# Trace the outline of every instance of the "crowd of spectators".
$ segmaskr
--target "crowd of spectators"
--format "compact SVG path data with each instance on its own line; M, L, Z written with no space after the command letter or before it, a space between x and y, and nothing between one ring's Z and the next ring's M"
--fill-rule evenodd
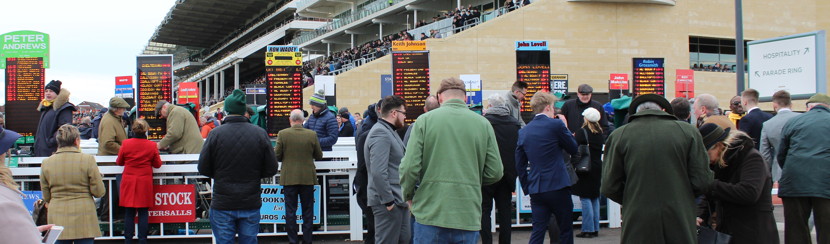
M736 65L732 65L716 63L714 65L694 64L693 64L691 68L696 71L722 72L729 72L733 73L736 72Z

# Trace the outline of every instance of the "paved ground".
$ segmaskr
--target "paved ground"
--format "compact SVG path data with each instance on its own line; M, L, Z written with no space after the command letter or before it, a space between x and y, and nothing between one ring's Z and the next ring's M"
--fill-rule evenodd
M611 229L603 227L599 233L599 237L586 239L582 238L575 238L575 244L603 244L620 243L621 229ZM326 235L322 236L316 236L314 242L319 243L346 244L353 244L359 242L353 242L348 240L348 235ZM530 228L517 228L513 230L512 241L515 243L527 243L530 236ZM778 223L779 236L783 242L784 233L783 216L783 206L777 205L774 211L775 218ZM151 240L150 243L210 243L210 239L197 239ZM264 237L259 239L259 243L287 243L287 237ZM96 241L96 243L123 243L123 241ZM580 233L579 226L575 226L575 234ZM813 231L813 240L815 240L815 231ZM497 233L494 233L494 238L497 238Z

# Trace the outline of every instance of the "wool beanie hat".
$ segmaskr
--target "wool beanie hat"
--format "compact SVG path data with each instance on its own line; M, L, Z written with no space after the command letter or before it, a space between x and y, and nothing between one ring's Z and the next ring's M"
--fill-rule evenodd
M59 80L51 80L45 87L45 89L51 90L57 94L59 94L61 89L62 82Z
M707 150L712 148L716 143L721 142L726 139L730 131L730 128L723 129L716 124L710 123L706 123L699 128L699 131L703 138L704 145L705 145Z
M239 115L243 115L247 112L246 105L246 101L245 94L239 89L235 89L229 96L225 98L224 103L224 109L228 114Z
M586 119L591 122L597 122L600 120L601 116L598 110L592 107L589 107L582 112L582 114L584 117Z
M323 90L320 90L315 93L315 95L314 93L310 99L310 105L321 107L326 107L326 99Z

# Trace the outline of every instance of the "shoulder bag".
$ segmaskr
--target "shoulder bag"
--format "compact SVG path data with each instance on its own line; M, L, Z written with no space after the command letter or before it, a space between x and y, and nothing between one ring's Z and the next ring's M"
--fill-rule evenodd
M585 136L586 144L584 145L579 145L577 154L571 157L571 163L574 167L577 173L588 173L591 169L591 158L589 146L589 141L587 135L587 131L582 127L583 135Z

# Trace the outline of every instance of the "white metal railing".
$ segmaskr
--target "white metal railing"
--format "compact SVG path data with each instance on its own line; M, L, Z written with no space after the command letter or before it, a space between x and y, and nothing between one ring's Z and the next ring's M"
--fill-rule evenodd
M333 147L337 150L323 152L325 161L315 161L318 177L322 178L321 207L321 214L322 218L320 231L315 231L314 234L350 234L352 240L362 240L362 213L356 202L356 198L351 192L351 185L356 171L357 157L353 139L340 138L338 144ZM343 215L328 215L329 199L326 198L329 188L325 187L330 179L347 179L348 196L340 196L349 198L348 211L348 225L334 225L330 224L331 217L338 217L343 220ZM198 174L197 163L188 164L165 164L154 170L154 181L158 184L165 184L174 180L183 180L183 183L197 184L197 192L199 188L197 180L206 180L207 178ZM199 234L199 230L209 229L209 223L203 220L192 223L168 223L166 229L164 223L158 224L159 231L157 235L147 236L151 239L180 238L212 238L212 234ZM99 224L106 226L103 232L105 235L96 239L102 240L123 239L123 236L115 235L118 230L113 222L113 213L111 192L116 176L121 174L123 166L99 166L99 170L104 176L104 182L108 190L107 197L99 201L107 201L109 216ZM21 185L23 190L40 190L32 189L39 183L40 165L45 157L21 157L18 162L19 168L10 168L16 181ZM198 161L199 154L181 154L177 155L161 155L162 161L167 162ZM257 235L261 236L283 236L287 233L277 231L277 224L260 224L260 226L271 226ZM95 156L97 163L115 163L117 156ZM263 184L276 184L279 174L273 177L263 179ZM173 229L183 230L183 234L170 234L164 232L169 229L172 224ZM199 192L206 196L196 196L210 198L212 190ZM91 148L93 143L83 143L82 147Z

